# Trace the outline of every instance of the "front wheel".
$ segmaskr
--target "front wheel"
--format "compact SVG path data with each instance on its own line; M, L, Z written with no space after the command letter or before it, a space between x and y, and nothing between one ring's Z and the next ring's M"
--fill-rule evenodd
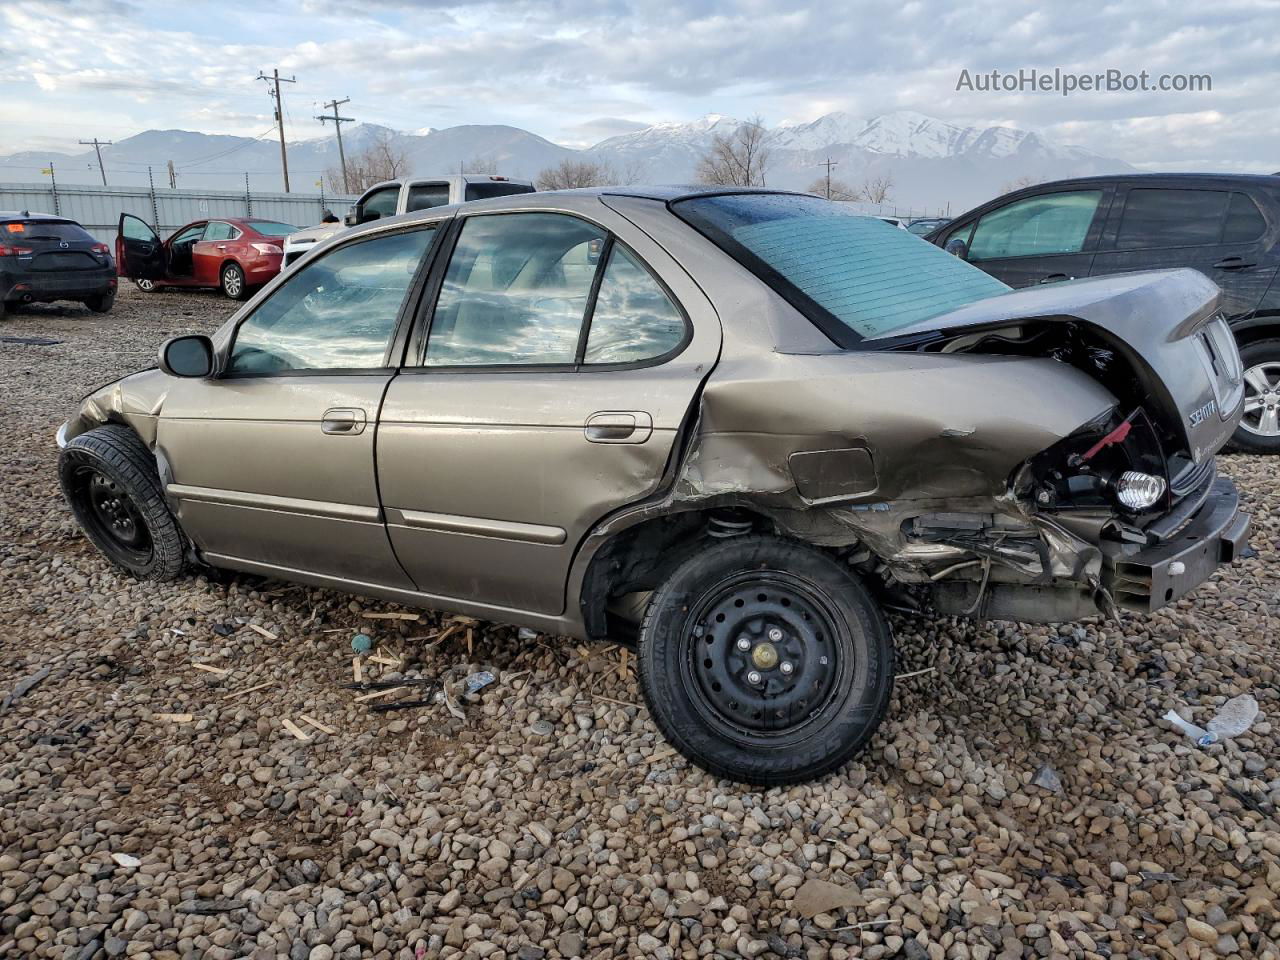
M1232 438L1232 445L1246 452L1280 454L1280 340L1272 339L1249 344L1239 350L1244 370L1244 411L1239 425Z
M158 288L157 284L153 279L140 278L133 281L136 287L141 291L145 293L154 293Z
M243 270L238 264L230 263L224 266L221 272L221 289L228 298L239 301L247 298L248 289Z
M843 765L866 744L887 711L893 683L893 647L888 625L875 602L852 571L826 554L803 544L766 536L745 536L714 542L678 566L653 595L639 638L639 672L644 696L663 735L695 764L720 777L763 786L796 783L819 777Z
M59 456L59 478L62 491L78 523L95 546L113 563L139 579L161 581L177 578L184 566L186 540L164 500L153 456L138 436L126 427L112 424L97 428L72 439Z

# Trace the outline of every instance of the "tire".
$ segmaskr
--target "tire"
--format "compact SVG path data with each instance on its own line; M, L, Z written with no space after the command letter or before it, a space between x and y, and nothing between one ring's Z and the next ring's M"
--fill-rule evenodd
M220 284L223 294L233 300L242 301L248 298L248 288L243 270L237 263L229 263L223 266L220 275Z
M1241 348L1240 353L1245 373L1245 399L1246 409L1240 425L1233 434L1231 444L1234 449L1246 452L1265 454L1280 454L1280 338L1253 342Z
M714 541L679 565L654 593L640 631L638 658L642 692L661 732L684 756L713 775L758 786L790 784L817 778L842 766L867 743L888 709L893 683L893 644L886 620L856 575L828 555L798 542L753 535Z
M92 312L103 314L108 313L112 310L116 299L116 289L111 289L105 293L89 298L84 301L85 306Z
M105 557L122 570L141 580L164 581L176 578L185 566L186 540L164 500L152 453L133 431L121 425L104 425L71 440L59 455L59 479L63 494L83 531Z
M154 293L159 289L158 285L154 280L148 279L135 279L133 282L138 289L145 293Z

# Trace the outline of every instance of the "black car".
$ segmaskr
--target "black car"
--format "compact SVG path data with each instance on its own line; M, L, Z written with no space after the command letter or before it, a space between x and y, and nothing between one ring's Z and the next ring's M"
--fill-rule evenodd
M111 311L117 292L116 266L107 245L94 239L80 224L65 218L40 213L0 211L0 318L9 306L23 303L68 300L82 302L92 311L103 313Z
M1238 447L1257 452L1280 453L1280 281L1280 175L1150 174L1082 178L1045 183L1010 193L965 213L926 238L1014 287L1108 274L1163 268L1192 267L1210 277L1223 290L1221 307L1233 331L1243 360L1246 396L1244 417L1232 440Z

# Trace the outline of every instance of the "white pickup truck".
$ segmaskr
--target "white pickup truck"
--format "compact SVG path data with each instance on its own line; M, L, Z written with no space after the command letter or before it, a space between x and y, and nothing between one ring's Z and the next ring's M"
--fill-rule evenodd
M456 174L443 176L384 181L366 190L351 208L343 222L324 223L289 235L283 245L285 267L299 259L318 243L346 228L384 217L450 204L535 191L533 182L495 175L477 174Z

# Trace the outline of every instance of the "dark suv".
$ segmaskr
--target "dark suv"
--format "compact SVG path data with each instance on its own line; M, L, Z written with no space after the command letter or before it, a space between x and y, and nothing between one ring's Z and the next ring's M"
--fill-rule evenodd
M117 288L115 265L108 247L95 239L76 221L41 213L0 211L0 318L5 314L6 305L63 300L80 301L94 312L107 313L114 304Z
M1016 288L1082 277L1164 268L1191 267L1211 278L1222 290L1222 309L1237 340L1243 360L1246 396L1243 419L1232 440L1239 447L1257 452L1280 453L1280 284L1275 281L1280 260L1280 175L1151 174L1083 178L1045 183L1010 193L961 215L926 238Z

